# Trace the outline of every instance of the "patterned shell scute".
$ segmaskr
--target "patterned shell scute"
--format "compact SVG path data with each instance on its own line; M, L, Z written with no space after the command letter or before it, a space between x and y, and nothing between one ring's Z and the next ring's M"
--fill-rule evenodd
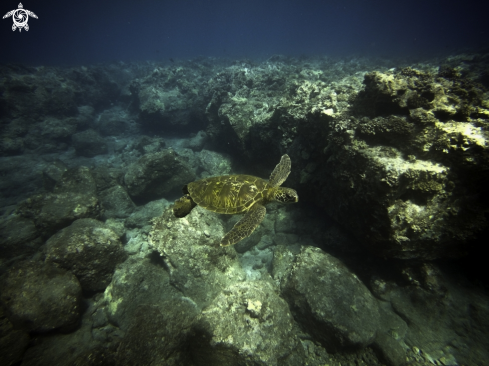
M188 184L188 190L194 202L204 208L213 212L227 214L239 214L248 211L252 205L258 202L262 203L265 195L269 188L268 181L251 175L229 175L207 178Z

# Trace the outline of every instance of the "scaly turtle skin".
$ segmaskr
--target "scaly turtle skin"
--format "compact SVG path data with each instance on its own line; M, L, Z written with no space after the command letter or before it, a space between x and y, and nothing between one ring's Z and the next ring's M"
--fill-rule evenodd
M179 218L184 217L197 205L213 212L224 214L246 214L235 225L231 231L225 235L220 244L222 246L233 245L252 234L262 221L266 213L265 205L275 201L285 203L298 202L298 196L295 190L279 186L287 179L291 169L291 162L288 155L283 155L281 160L272 173L268 181L261 178L249 175L230 175L207 178L190 183L183 188L184 196L177 200L173 208L174 215Z

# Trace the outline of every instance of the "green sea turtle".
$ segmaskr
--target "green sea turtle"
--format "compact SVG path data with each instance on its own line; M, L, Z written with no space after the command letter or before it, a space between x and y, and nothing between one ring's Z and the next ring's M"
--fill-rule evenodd
M197 205L213 212L224 214L245 214L223 238L220 243L221 246L233 245L252 234L262 221L266 213L265 205L275 201L285 203L299 202L296 190L279 186L287 179L291 169L291 160L286 153L272 172L268 181L261 178L249 175L227 175L207 178L190 183L183 187L184 196L176 201L173 208L174 215L179 218L185 217Z

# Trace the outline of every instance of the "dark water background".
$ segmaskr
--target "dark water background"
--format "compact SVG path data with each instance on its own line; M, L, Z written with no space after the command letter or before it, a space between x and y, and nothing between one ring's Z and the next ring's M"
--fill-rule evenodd
M342 1L274 0L184 0L162 1L153 0L133 1L50 1L28 0L23 2L23 6L37 15L38 19L29 19L30 31L12 32L12 18L3 19L0 23L0 63L13 62L34 65L71 65L100 62L180 59L201 56L262 59L277 53L292 56L306 55L403 57L414 60L442 53L448 54L466 47L487 47L489 37L488 22L489 6L487 1L449 1L417 0L413 1L357 0ZM4 14L18 7L18 0L1 1L0 13Z

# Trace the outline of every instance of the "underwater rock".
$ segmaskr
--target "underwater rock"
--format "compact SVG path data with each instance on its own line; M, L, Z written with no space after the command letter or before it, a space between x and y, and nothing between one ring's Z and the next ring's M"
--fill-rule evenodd
M98 122L98 128L102 136L119 136L124 134L128 131L130 126L129 121L125 115L126 112L119 107L115 107L105 111L100 115Z
M127 329L121 342L115 359L118 366L146 365L155 365L160 364L168 366L193 365L190 349L196 346L192 343L187 341L188 336L193 331L192 326L197 313L189 301L173 299L161 305L140 305L134 315L131 326Z
M26 351L22 359L22 364L26 366L72 366L76 365L93 366L97 365L112 366L117 366L113 359L113 354L117 351L117 346L123 333L116 327L109 325L103 327L106 332L102 332L102 328L92 328L92 323L89 316L84 316L79 327L75 330L69 333L53 332L47 336L39 335L34 335L29 348ZM92 302L89 300L85 300L85 304ZM106 334L103 340L100 334ZM87 309L88 312L93 309Z
M203 113L201 111L205 109L205 100L203 97L203 88L206 84L202 77L186 67L169 68L161 67L156 67L150 74L143 78L133 80L129 87L135 104L139 106L139 121L147 130L163 130L180 129L185 128L186 130L198 128L204 123Z
M0 171L2 175L2 179L0 179L0 211L2 214L8 211L10 206L16 206L22 201L38 193L43 186L43 180L42 171L50 165L49 160L45 156L26 154L25 155L15 156L0 159Z
M489 327L489 309L487 305L487 297L478 291L474 291L473 283L463 276L455 274L451 266L438 265L434 263L401 262L403 279L401 284L396 285L393 281L387 281L377 277L370 283L377 295L382 298L381 305L385 311L381 312L382 323L379 338L375 340L373 347L379 350L388 357L396 356L398 346L391 339L395 339L397 343L414 351L411 355L419 362L421 358L434 364L460 365L465 364L483 365L487 359L489 340L487 334ZM465 346L468 339L478 339L470 344L470 348ZM387 343L382 341L388 339Z
M136 320L147 321L139 311L144 307L156 307L157 311L161 310L170 317L175 313L176 318L184 315L176 305L179 301L185 309L186 316L193 317L199 314L200 310L195 302L186 297L171 284L169 274L164 267L164 263L156 252L144 259L129 257L127 261L119 265L115 271L111 282L104 292L101 302L102 308L111 324L117 325L124 333L134 326Z
M126 191L123 186L117 185L106 190L101 192L99 195L104 211L103 216L105 219L110 218L125 218L129 216L135 209L135 205Z
M330 352L359 349L369 345L374 341L376 332L380 326L380 319L377 301L361 281L339 260L317 248L311 247L303 247L295 262L281 284L282 294L289 304L297 322Z
M233 67L217 75L208 83L215 93L207 108L208 126L206 132L213 143L230 152L260 163L280 151L288 151L296 167L290 179L303 195L303 201L310 201L321 207L338 223L349 230L371 250L384 257L433 259L443 257L459 257L467 252L466 240L475 238L487 225L485 214L489 197L485 188L489 181L489 158L488 129L489 105L484 87L469 79L456 70L442 67L438 74L409 68L367 72L353 65L350 75L339 62L320 71L304 67L300 74L282 65L280 73L272 64L252 69ZM276 221L284 232L290 228L289 224ZM326 69L338 75L326 76Z
M14 214L2 216L0 218L0 257L4 260L9 260L18 257L22 257L31 255L35 253L43 243L43 241L39 236L39 232L35 225L33 220L26 218L14 213Z
M151 137L143 135L136 139L137 140L133 143L132 147L143 155L150 153L154 153L160 151L165 148L166 144L163 138L157 136Z
M68 168L60 159L56 159L56 160L49 164L42 172L43 183L43 187L47 192L52 192L55 186L61 179L63 175L68 169Z
M78 116L77 114L78 126L79 130L85 130L89 128L91 126L94 119L95 111L93 107L89 105L78 106Z
M4 307L0 305L0 364L2 365L9 366L20 363L23 355L28 345L30 338L28 333L24 331L15 329L6 316Z
M101 164L90 170L96 183L97 192L101 192L112 187L122 184L124 172L121 168L116 168L112 167L107 164Z
M34 152L37 154L43 154L61 152L66 150L69 148L71 139L77 130L79 122L77 118L73 117L62 119L48 116L44 118L39 122L32 124L29 128L23 140L27 151Z
M276 289L268 282L262 281L236 283L228 286L203 310L201 322L204 324L195 340L193 351L199 360L198 365L238 365L242 364L287 365L301 364L304 357L303 350L296 332L295 323L290 313L286 302L276 294Z
M272 277L279 285L285 277L289 274L292 267L295 261L296 255L300 253L300 246L293 246L277 244L277 245L273 253L272 268Z
M24 150L24 144L23 140L19 137L13 137L4 136L2 140L2 144L0 146L0 156L4 156L19 155L23 154Z
M440 68L440 72L436 75L408 67L394 73L385 73L376 71L365 74L365 91L360 94L357 102L365 103L362 107L365 115L374 116L391 114L396 115L407 115L411 109L423 108L442 123L450 120L465 122L470 118L487 117L489 113L480 108L484 91L482 86L462 76L456 72L446 72L446 68Z
M190 139L188 146L191 149L196 152L202 150L208 139L207 135L204 131L200 130L195 136Z
M124 223L125 227L130 228L141 228L148 225L152 226L151 220L154 218L162 215L164 211L170 204L166 199L159 199L161 200L152 201L143 206L138 206L134 212L126 219Z
M190 214L183 218L176 218L171 207L166 209L162 216L154 219L154 224L150 236L149 242L160 254L170 274L172 282L177 289L201 306L207 305L222 289L235 282L245 280L245 274L238 260L234 248L220 248L219 244L224 234L223 226L217 215L199 207L195 207Z
M68 331L76 327L80 318L81 287L76 277L71 273L53 265L40 262L27 261L15 265L9 269L2 284L1 300L8 311L8 317L15 327L29 331L45 332L57 329Z
M317 161L316 169L313 173L315 190L305 190L304 198L320 203L331 217L343 226L349 228L356 238L380 256L408 259L414 258L429 259L464 256L467 251L466 241L474 238L488 225L485 215L488 197L485 188L489 180L489 136L486 130L488 110L483 107L481 87L464 78L447 78L408 68L395 72L373 72L365 75L365 90L350 95L352 104L342 115L324 116L316 121L311 118L308 128L328 141ZM304 180L302 188L306 189L312 182Z
M52 235L62 228L70 225L73 221L83 218L96 218L100 217L101 209L100 203L96 197L88 194L81 194L70 192L56 194L52 193L35 195L20 203L15 213L22 217L33 221L40 236L44 238Z
M87 194L96 195L97 191L97 187L96 182L93 176L90 168L83 166L75 168L66 170L61 176L57 182L54 188L54 193L71 192L81 194Z
M187 183L195 180L196 176L185 161L172 149L167 149L160 152L146 154L137 161L129 166L124 177L124 181L130 195L138 199L145 200L157 199L174 190L180 190Z
M77 133L72 136L72 141L77 155L87 157L94 157L98 155L107 154L108 152L108 147L106 142L95 130L89 129L84 131Z
M61 230L46 241L46 263L52 263L62 268L67 269L77 276L84 291L91 292L104 290L110 282L116 265L124 261L127 256L120 241L118 236L101 222L93 219L81 219L74 222L68 227Z
M203 149L198 155L202 168L207 172L209 176L214 176L227 175L231 173L231 161L230 157L226 154L216 152Z
M3 102L6 106L5 109L10 117L27 116L32 119L36 119L42 116L53 116L62 117L75 115L77 111L76 104L76 86L72 81L68 81L54 72L37 72L33 67L28 73L22 72L12 72L15 70L1 70L11 73L12 77L7 78L3 77L1 80L3 92Z

